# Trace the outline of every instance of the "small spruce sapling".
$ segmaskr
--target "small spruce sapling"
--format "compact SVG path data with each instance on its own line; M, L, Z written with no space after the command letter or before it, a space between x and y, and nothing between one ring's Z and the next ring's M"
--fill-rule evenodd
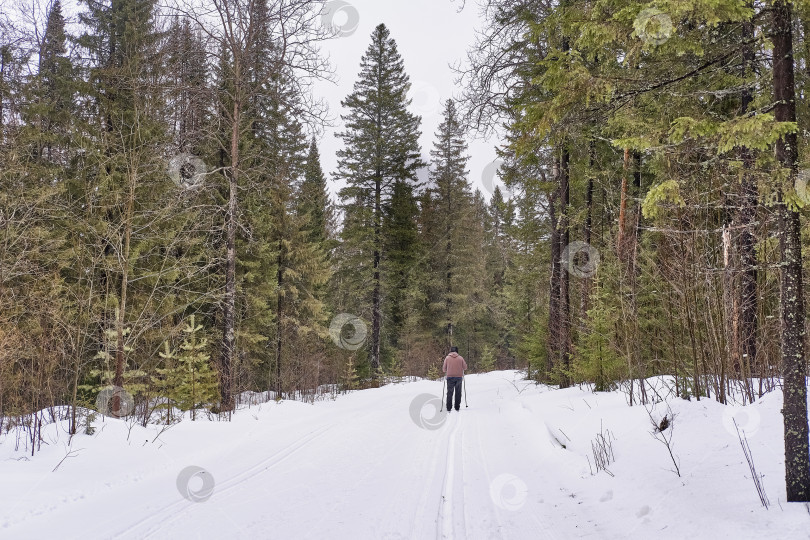
M353 390L357 388L359 379L356 368L354 362L354 357L352 354L349 358L345 366L345 369L343 377L343 386L344 392L346 391Z
M178 351L171 351L167 342L165 349L160 355L166 362L166 368L156 370L163 378L154 380L164 391L169 401L169 407L172 403L183 411L191 410L192 421L196 419L196 409L215 402L219 393L217 376L209 364L210 355L206 353L208 346L207 338L199 336L203 329L203 325L195 325L195 315L191 315L188 323L183 329L185 337Z
M495 353L492 347L488 345L485 345L482 350L480 359L478 363L478 371L484 373L494 370L496 362Z

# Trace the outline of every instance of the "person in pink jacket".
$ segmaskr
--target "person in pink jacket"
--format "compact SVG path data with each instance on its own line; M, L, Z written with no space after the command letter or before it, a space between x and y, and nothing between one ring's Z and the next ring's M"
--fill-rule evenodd
M442 370L446 375L447 387L447 399L446 401L447 411L450 412L452 408L454 393L455 397L454 403L456 412L460 410L460 406L462 394L462 384L464 372L467 368L467 364L463 357L458 354L458 348L452 345L451 351L444 359Z

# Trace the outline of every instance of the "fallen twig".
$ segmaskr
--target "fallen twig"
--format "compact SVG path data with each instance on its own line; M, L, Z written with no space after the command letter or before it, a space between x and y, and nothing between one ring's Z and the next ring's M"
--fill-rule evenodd
M75 457L78 453L80 451L84 449L78 449L76 450L71 450L66 453L66 454L54 468L51 472L55 472L64 461L69 458Z
M761 476L756 471L751 451L744 431L741 433L735 419L732 418L742 448L746 459L759 497L762 504L767 510L770 504L761 481ZM810 514L810 507L808 511Z

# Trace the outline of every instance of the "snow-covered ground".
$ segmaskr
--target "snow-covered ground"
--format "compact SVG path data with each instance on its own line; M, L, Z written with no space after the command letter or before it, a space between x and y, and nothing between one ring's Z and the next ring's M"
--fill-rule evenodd
M628 407L625 393L591 393L577 388L554 390L523 381L519 373L502 371L467 377L468 406L457 413L435 415L434 406L442 390L440 381L420 381L361 391L311 405L292 401L266 404L237 412L232 422L184 421L161 432L162 426L139 427L111 418L97 421L95 435L76 435L68 448L64 423L46 427L42 449L31 458L6 434L0 442L0 539L184 538L397 539L538 539L551 538L638 539L810 538L810 512L804 504L785 504L781 396L777 391L746 407L723 406L712 400L668 400L676 420L668 430L682 477L678 477L666 446L652 436L650 416L643 406ZM771 504L769 511L761 506L731 418L746 430L753 457ZM614 461L605 471L592 475L592 442L601 430L612 432ZM657 421L668 411L666 403L651 412Z

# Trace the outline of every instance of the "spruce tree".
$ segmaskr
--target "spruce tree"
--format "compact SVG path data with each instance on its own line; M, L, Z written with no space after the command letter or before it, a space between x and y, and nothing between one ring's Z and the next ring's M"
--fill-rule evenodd
M271 7L266 0L253 2L213 5L220 23L208 33L215 39L218 58L218 102L217 119L220 127L217 131L218 159L227 186L223 194L227 202L224 230L224 295L222 303L220 363L222 401L225 411L233 408L234 363L244 358L251 368L267 368L277 355L277 347L267 347L268 343L278 332L279 317L266 307L279 304L279 246L285 241L272 234L276 223L291 211L290 194L298 184L307 146L306 138L301 137L301 118L309 113L302 106L302 87L296 71L298 67L316 77L323 72L314 44L322 36L314 26L309 2L275 3Z
M19 114L19 105L22 87L25 79L24 72L26 65L30 58L29 54L23 51L20 45L21 38L8 20L4 17L0 22L0 147L8 147L15 123L13 119L15 114Z
M413 273L414 265L420 257L421 249L416 221L419 210L410 184L397 181L394 186L390 202L384 209L383 229L385 232L384 247L386 270L383 281L383 292L387 302L382 311L390 327L384 330L383 352L388 345L393 349L399 348L399 335L406 321L409 309L407 294L414 279ZM391 354L382 353L386 361L391 360Z
M211 406L219 398L217 374L210 366L210 356L207 352L209 345L206 337L201 337L204 325L196 324L195 317L192 313L182 330L184 337L179 349L172 351L166 341L164 352L159 353L165 364L165 368L159 368L155 370L159 377L153 376L153 380L164 393L163 397L169 398L169 406L174 405L182 411L192 410L191 420L196 420L196 409L205 406Z
M506 226L507 240L499 244L498 255L493 258L500 282L493 292L499 305L499 310L509 321L508 328L501 328L511 345L512 353L521 358L525 358L530 365L540 365L547 357L547 350L535 347L535 337L540 319L545 312L545 298L538 286L542 282L549 265L549 256L543 239L547 238L549 225L546 207L548 188L541 175L507 158L503 167L505 181L516 188L512 191L517 194L510 201L514 209L514 216L509 218L512 223ZM493 209L495 216L501 212L496 207L503 207L502 201ZM503 260L509 261L504 266Z
M320 156L314 136L311 141L304 169L304 175L300 190L300 199L297 206L299 214L308 216L309 221L310 237L313 242L325 246L333 238L335 231L335 211L334 206L330 199L327 187L326 178L321 167Z
M209 113L212 97L208 85L208 73L206 45L199 33L193 29L190 21L186 18L181 19L175 18L170 26L165 46L170 87L166 115L178 154L186 153L199 157L207 157L205 145L206 131L210 123Z
M511 267L515 252L513 239L514 227L516 219L515 200L504 198L500 185L495 187L487 206L485 219L486 227L486 237L484 249L487 276L490 280L486 287L489 297L489 302L491 309L491 321L490 328L496 331L496 338L500 346L503 344L508 325L514 332L514 325L511 317L513 305L509 300L508 280L507 271Z
M438 243L430 249L434 264L432 271L435 282L432 294L436 322L443 330L443 341L446 348L454 344L454 328L463 317L472 287L470 267L476 257L477 246L471 245L469 235L474 227L473 218L472 194L468 183L466 165L469 158L466 154L467 146L454 101L446 100L443 120L435 136L434 147L431 151L430 188L437 217L435 225L438 229L435 234Z
M81 173L84 177L75 185L77 200L84 212L84 238L88 250L104 256L94 278L97 287L109 292L98 314L103 326L115 328L117 336L114 352L113 385L122 386L126 364L125 351L130 341L156 324L147 306L158 306L153 292L159 288L154 280L136 280L151 272L160 255L154 249L166 235L161 229L170 212L166 210L166 193L170 188L161 159L166 141L165 125L161 117L163 96L160 85L161 61L154 0L123 0L107 4L90 0L85 0L88 9L79 15L87 31L78 40L90 58L82 98L91 106L81 121L83 135ZM134 328L130 338L126 338L124 331L134 314L140 314L142 327ZM129 310L133 303L141 309ZM137 287L146 296L139 297Z
M239 349L249 354L253 367L265 371L256 380L274 389L279 399L290 376L293 353L311 353L312 336L325 336L325 306L323 299L324 286L330 274L325 255L326 247L318 237L313 237L313 216L301 212L299 207L306 178L308 145L300 119L304 100L294 75L278 55L282 53L270 34L266 1L255 3L256 37L248 58L251 62L250 85L251 91L245 111L246 127L242 153L243 184L250 187L244 198L245 218L243 224L249 234L240 237L237 245L239 300L245 307L245 315L238 322ZM321 197L315 201L322 206L320 215L323 220L329 217L325 183L320 185Z
M70 171L71 132L75 85L71 60L67 54L65 26L60 4L57 0L48 9L44 32L38 36L38 48L29 52L37 56L33 60L21 46L11 46L5 42L9 35L0 27L0 141L0 232L0 311L4 312L0 325L14 330L3 334L12 340L1 344L8 368L0 376L7 379L0 389L0 402L15 404L21 413L35 412L60 400L68 401L69 389L76 387L70 350L75 343L68 336L81 336L79 318L74 311L72 283L61 279L75 265L65 228L65 184ZM18 397L13 401L7 400L6 389L13 389ZM34 67L33 73L20 71L24 63Z
M179 331L189 314L196 314L199 322L207 327L215 326L219 301L217 291L220 287L218 252L221 248L221 236L218 232L221 228L221 175L209 173L218 166L216 150L211 134L217 132L215 110L215 89L208 78L217 80L207 61L208 52L200 30L186 17L173 19L161 49L167 66L165 76L167 88L165 108L163 114L168 130L168 141L165 153L167 160L166 173L174 183L167 195L175 208L166 225L172 248L167 251L167 267L174 269L175 286L171 299L171 313L166 315L172 332Z
M386 232L383 227L385 207L390 203L396 183L401 182L412 184L417 183L416 170L425 165L420 157L419 136L420 118L406 110L411 101L406 97L410 84L396 45L385 25L379 24L372 34L372 42L361 59L361 70L353 91L341 104L349 111L341 117L345 123L345 130L337 135L343 139L344 148L338 152L338 170L336 177L348 185L339 192L347 214L343 232L344 241L353 244L367 262L359 270L365 273L363 290L358 291L371 305L370 353L372 377L376 379L380 366L384 298L382 285L385 262L384 249Z
M25 124L25 131L36 133L30 155L44 163L67 163L67 149L74 104L75 81L73 79L73 65L67 54L67 38L61 2L56 0L49 10L44 34L40 44L37 74L27 86L26 93L28 98L22 114Z

